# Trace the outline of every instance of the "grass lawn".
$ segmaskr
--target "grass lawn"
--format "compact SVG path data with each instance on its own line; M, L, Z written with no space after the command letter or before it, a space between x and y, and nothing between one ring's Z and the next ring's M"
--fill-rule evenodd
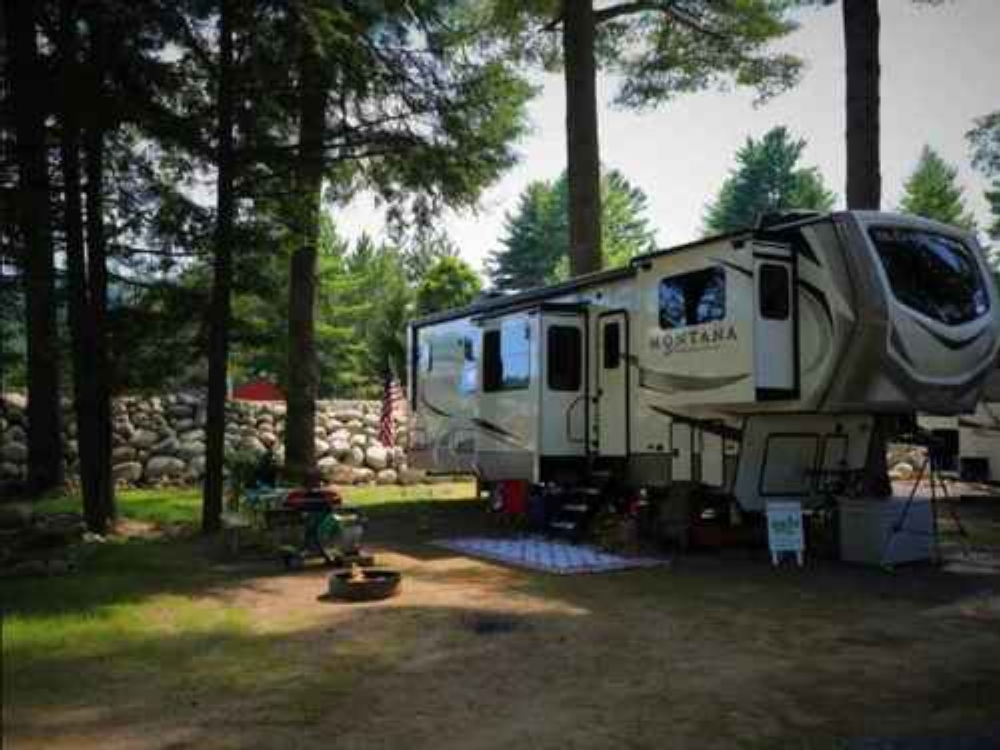
M468 748L840 747L848 736L971 735L1000 729L1000 582L995 575L963 575L917 567L893 574L833 564L773 571L758 555L693 556L673 568L591 576L547 576L480 563L428 545L435 537L484 529L488 522L466 484L396 488L350 488L347 501L366 506L372 519L370 541L381 562L404 570L404 591L395 600L358 606L322 602L326 572L317 566L289 576L271 559L232 560L193 532L200 508L198 491L152 490L121 493L122 517L170 529L170 534L136 533L91 546L78 571L62 577L0 581L3 613L3 748L205 747ZM55 497L45 507L67 510L73 501Z

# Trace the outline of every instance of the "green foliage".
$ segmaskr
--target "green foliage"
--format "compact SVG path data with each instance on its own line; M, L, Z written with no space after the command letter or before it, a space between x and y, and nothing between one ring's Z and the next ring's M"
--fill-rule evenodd
M443 257L428 272L416 290L416 315L425 315L470 304L481 290L481 281L473 269L461 259L453 257Z
M973 149L973 165L992 180L991 187L984 193L991 208L993 221L989 229L990 236L996 240L1000 240L1000 110L975 120L977 126L966 135Z
M925 146L917 166L904 186L904 194L899 207L901 211L969 230L975 230L975 220L964 204L963 190L957 183L957 169L947 163L930 146Z
M736 154L737 165L723 184L717 197L707 208L704 222L706 233L722 233L753 226L762 213L790 209L826 211L831 209L836 199L836 195L827 189L817 168L805 168L797 166L807 142L802 139L795 140L786 127L776 127L769 131L759 140L749 138Z
M790 14L797 0L742 0L735 2L595 3L596 52L599 65L620 81L616 102L630 108L646 108L669 101L678 95L700 91L709 87L744 86L756 89L763 100L796 84L803 62L791 54L776 52L771 44L797 28ZM554 30L561 14L561 0L493 0L488 21L499 28L513 51L529 61L540 61L553 69L562 65L557 34L541 33L541 29Z
M24 389L26 382L26 338L24 328L24 298L20 285L21 279L0 260L0 392L7 390Z
M501 241L503 247L492 254L488 262L488 272L493 286L500 290L517 290L535 287L568 277L568 190L566 173L553 182L537 181L529 184L521 194L517 209L506 217L506 235ZM605 267L625 265L631 257L655 249L655 233L646 216L648 200L644 192L630 183L619 171L611 170L602 176L602 246Z
M989 177L1000 177L1000 110L979 118L975 122L975 127L966 135L973 149L973 165Z
M990 235L992 239L1000 241L1000 178L994 180L990 189L986 191L985 195L990 205L993 218L993 222L989 229Z

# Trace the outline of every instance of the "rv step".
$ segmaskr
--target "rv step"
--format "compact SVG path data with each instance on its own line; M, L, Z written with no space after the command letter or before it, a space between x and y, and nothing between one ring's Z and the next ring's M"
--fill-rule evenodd
M564 511L578 513L584 513L589 511L589 505L582 503L577 504L575 503L560 505L560 509Z
M591 487L578 487L573 490L578 494L595 496L599 496L602 492L601 488Z

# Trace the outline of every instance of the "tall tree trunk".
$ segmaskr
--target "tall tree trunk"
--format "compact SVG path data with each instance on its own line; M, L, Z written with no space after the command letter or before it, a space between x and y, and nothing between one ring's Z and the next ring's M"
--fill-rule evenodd
M38 56L36 29L38 4L21 0L2 0L7 30L8 70L14 120L18 174L17 217L24 250L24 268L27 318L28 420L28 491L38 494L61 484L63 476L59 379L59 363L54 264L51 227L50 189L46 145L46 99L49 89Z
M595 25L592 0L563 0L563 48L566 94L566 113L570 272L574 276L600 270L602 264L601 237L600 165L596 92Z
M225 415L231 308L232 267L232 241L235 212L234 177L234 98L232 82L233 70L233 37L232 22L233 0L221 0L219 38L220 56L216 105L217 113L217 208L208 354L208 384L206 466L203 502L202 529L206 534L220 530L223 502Z
M879 40L880 26L878 0L843 0L843 14L846 60L846 133L847 155L847 205L849 209L879 210L881 199L880 148L880 85Z
M60 36L59 40L61 123L60 157L64 184L64 219L68 288L68 304L73 372L73 398L78 437L79 472L85 520L89 530L98 533L106 532L107 518L100 487L98 442L88 437L98 433L96 391L91 387L95 364L93 355L95 350L93 312L89 302L81 195L80 139L79 110L78 51L76 1L65 0L60 6Z
M107 33L106 19L100 6L95 5L88 17L90 32L90 75L94 108L85 133L87 273L88 296L93 324L93 355L94 367L91 381L94 397L95 480L105 518L112 521L116 515L115 497L111 461L112 439L110 343L107 322L108 294L107 249L104 222L104 186L106 123L103 119L106 106L105 78L109 65L107 58L109 45L114 44L113 34Z
M847 208L861 210L879 210L881 202L880 144L880 73L879 50L880 23L878 0L843 0L843 15L846 62L846 94ZM891 423L884 418L875 416L866 466L865 491L876 496L889 496L892 490L888 474L886 454Z
M315 418L318 387L318 369L314 332L317 250L322 191L323 162L323 144L325 132L325 113L328 91L326 76L310 36L303 29L302 38L303 50L300 62L299 154L296 168L297 198L293 219L298 245L291 258L288 321L289 346L287 404L285 439L285 469L290 476L300 480L315 469Z

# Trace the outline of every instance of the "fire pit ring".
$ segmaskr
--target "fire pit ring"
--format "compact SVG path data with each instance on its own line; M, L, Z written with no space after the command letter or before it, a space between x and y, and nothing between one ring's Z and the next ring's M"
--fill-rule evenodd
M330 575L328 597L336 599L355 602L372 601L388 598L398 594L401 583L401 575L399 571L381 568L363 568L355 567L350 570L336 572Z

